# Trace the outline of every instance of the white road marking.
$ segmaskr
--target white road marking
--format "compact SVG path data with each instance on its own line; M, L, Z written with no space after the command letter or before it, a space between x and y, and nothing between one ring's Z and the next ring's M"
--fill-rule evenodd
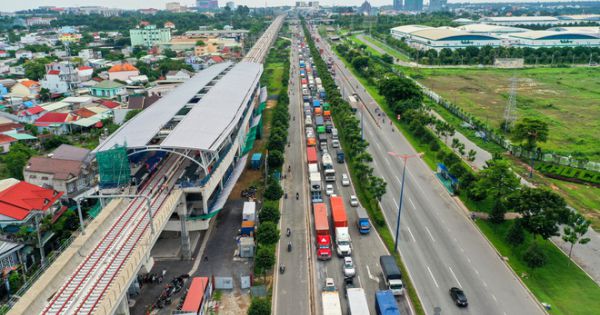
M426 225L425 228L426 230L433 242L435 242L435 240L432 234Z
M359 285L359 287L362 287L361 280L360 281L360 276L357 276Z
M415 243L416 241L416 240L410 228L410 227L407 226L407 229L412 238Z
M380 149L378 150L382 150L382 149L379 143L377 142L375 142L375 145Z
M463 248L461 247L459 247L462 253L464 253L465 252Z
M396 198L392 197L392 200L396 207L397 208L399 208L399 204L398 203L395 199Z
M484 281L482 281L484 286L487 288L488 286L486 282Z
M433 281L437 288L439 288L439 286L432 272L429 267L430 266L426 266L429 273Z
M372 275L370 271L370 269L368 265L366 265L366 267L368 275L369 278L377 282L378 284L379 282L379 278L377 277Z
M462 286L459 280L458 279L450 266L448 266L449 269L452 275L457 283L459 287L463 287Z
M472 263L470 258L467 257L468 262L471 264Z
M388 167L392 168L392 167L388 159L386 157L385 161L388 166Z
M409 201L414 209L416 209L416 207L413 202L411 198L408 198Z
M494 294L491 294L491 295L495 302L498 302L497 299Z
M477 269L473 268L476 274L479 275L479 271Z
M396 175L395 176L399 184L400 183L401 185L401 182L400 178Z

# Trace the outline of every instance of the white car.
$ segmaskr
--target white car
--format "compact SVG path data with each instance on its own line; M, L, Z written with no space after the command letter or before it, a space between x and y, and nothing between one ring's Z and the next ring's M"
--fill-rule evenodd
M345 277L353 277L356 275L356 271L351 257L344 257L343 272Z
M357 207L359 203L358 200L358 199L355 195L351 195L350 198L350 205L354 207Z
M350 185L350 181L347 174L343 173L345 174L342 174L341 183L342 181L342 186L348 186Z
M339 140L335 139L333 139L332 142L332 147L335 148L339 148L340 146Z
M326 187L326 195L330 196L334 194L334 189L332 184L327 184Z

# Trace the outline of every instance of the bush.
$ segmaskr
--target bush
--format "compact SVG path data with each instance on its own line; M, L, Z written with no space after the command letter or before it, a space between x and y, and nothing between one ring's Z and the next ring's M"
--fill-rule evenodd
M516 246L520 245L524 242L525 238L525 232L522 225L521 221L517 219L514 222L509 229L505 237L507 242L508 243L514 246Z
M270 315L271 313L271 300L267 298L260 298L256 297L254 298L253 298L247 314L250 315Z
M274 180L270 180L268 185L265 191L264 196L266 199L273 200L279 200L283 195L283 190L281 186L278 181Z
M268 222L272 222L276 224L278 223L280 218L280 214L279 209L271 205L264 205L262 209L259 214L259 219L261 223Z
M272 222L265 222L261 223L256 231L256 239L259 244L264 244L271 245L276 243L279 239L280 233L278 229L276 224Z
M259 246L254 261L254 270L256 274L263 274L274 266L276 260L275 257L275 252L273 248L269 246Z
M541 267L545 265L547 261L547 256L539 246L536 242L533 242L527 249L523 254L522 258L525 262L527 266L533 270L537 268Z
M274 150L269 152L268 159L268 164L271 169L278 169L283 165L284 161L284 157L282 152L278 150Z
M436 141L432 141L434 142L431 142L429 147L431 151L436 152L440 149L440 146L438 142Z

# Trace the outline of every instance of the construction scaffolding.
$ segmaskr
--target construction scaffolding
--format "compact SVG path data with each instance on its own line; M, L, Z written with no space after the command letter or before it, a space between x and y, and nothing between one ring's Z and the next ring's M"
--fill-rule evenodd
M131 173L126 146L118 147L112 149L98 152L96 155L100 178L100 188L115 188L130 184L131 178Z

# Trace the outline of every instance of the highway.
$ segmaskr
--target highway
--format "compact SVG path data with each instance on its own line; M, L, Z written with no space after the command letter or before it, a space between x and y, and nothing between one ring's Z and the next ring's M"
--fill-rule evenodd
M544 312L481 234L457 203L440 184L429 167L421 159L409 159L407 169L399 247L401 255L408 269L427 314L543 314ZM387 182L387 193L383 198L381 204L389 228L394 235L397 216L403 164L399 158L391 156L388 152L394 152L400 154L417 154L404 137L389 123L389 119L378 117L375 111L378 105L331 50L332 49L320 39L319 47L324 49L323 58L333 57L336 67L336 80L345 96L356 93L365 105L364 134L370 144L369 149L373 157L374 172ZM469 307L461 309L457 308L449 296L448 289L455 285L463 288L469 300ZM317 32L313 31L313 38L319 38Z
M316 250L313 226L312 210L308 185L305 145L303 105L298 68L298 52L297 41L293 39L292 56L292 68L291 83L289 87L290 99L290 114L292 118L289 131L290 145L286 152L286 165L292 165L291 172L284 181L284 190L289 193L288 199L283 200L281 227L283 235L289 226L292 230L293 253L287 253L288 238L283 236L279 246L278 261L286 266L286 273L277 277L274 298L274 306L275 314L285 314L292 308L296 314L321 314L320 290L327 277L333 277L340 293L342 309L347 309L347 301L344 296L342 264L344 260L334 255L330 261L318 261L315 257ZM379 256L389 254L378 234L374 231L367 235L361 235L356 226L357 218L355 208L350 205L349 198L354 192L353 185L345 187L341 186L341 173L349 174L346 164L334 163L337 179L334 185L336 195L344 197L353 249L352 257L357 270L354 285L364 288L371 312L375 314L374 292L383 288ZM412 314L409 304L404 296L398 299L403 314ZM327 196L325 202L331 216L331 209ZM300 200L295 200L295 192L300 192ZM294 27L293 31L297 34L302 31ZM335 152L330 143L329 152Z

